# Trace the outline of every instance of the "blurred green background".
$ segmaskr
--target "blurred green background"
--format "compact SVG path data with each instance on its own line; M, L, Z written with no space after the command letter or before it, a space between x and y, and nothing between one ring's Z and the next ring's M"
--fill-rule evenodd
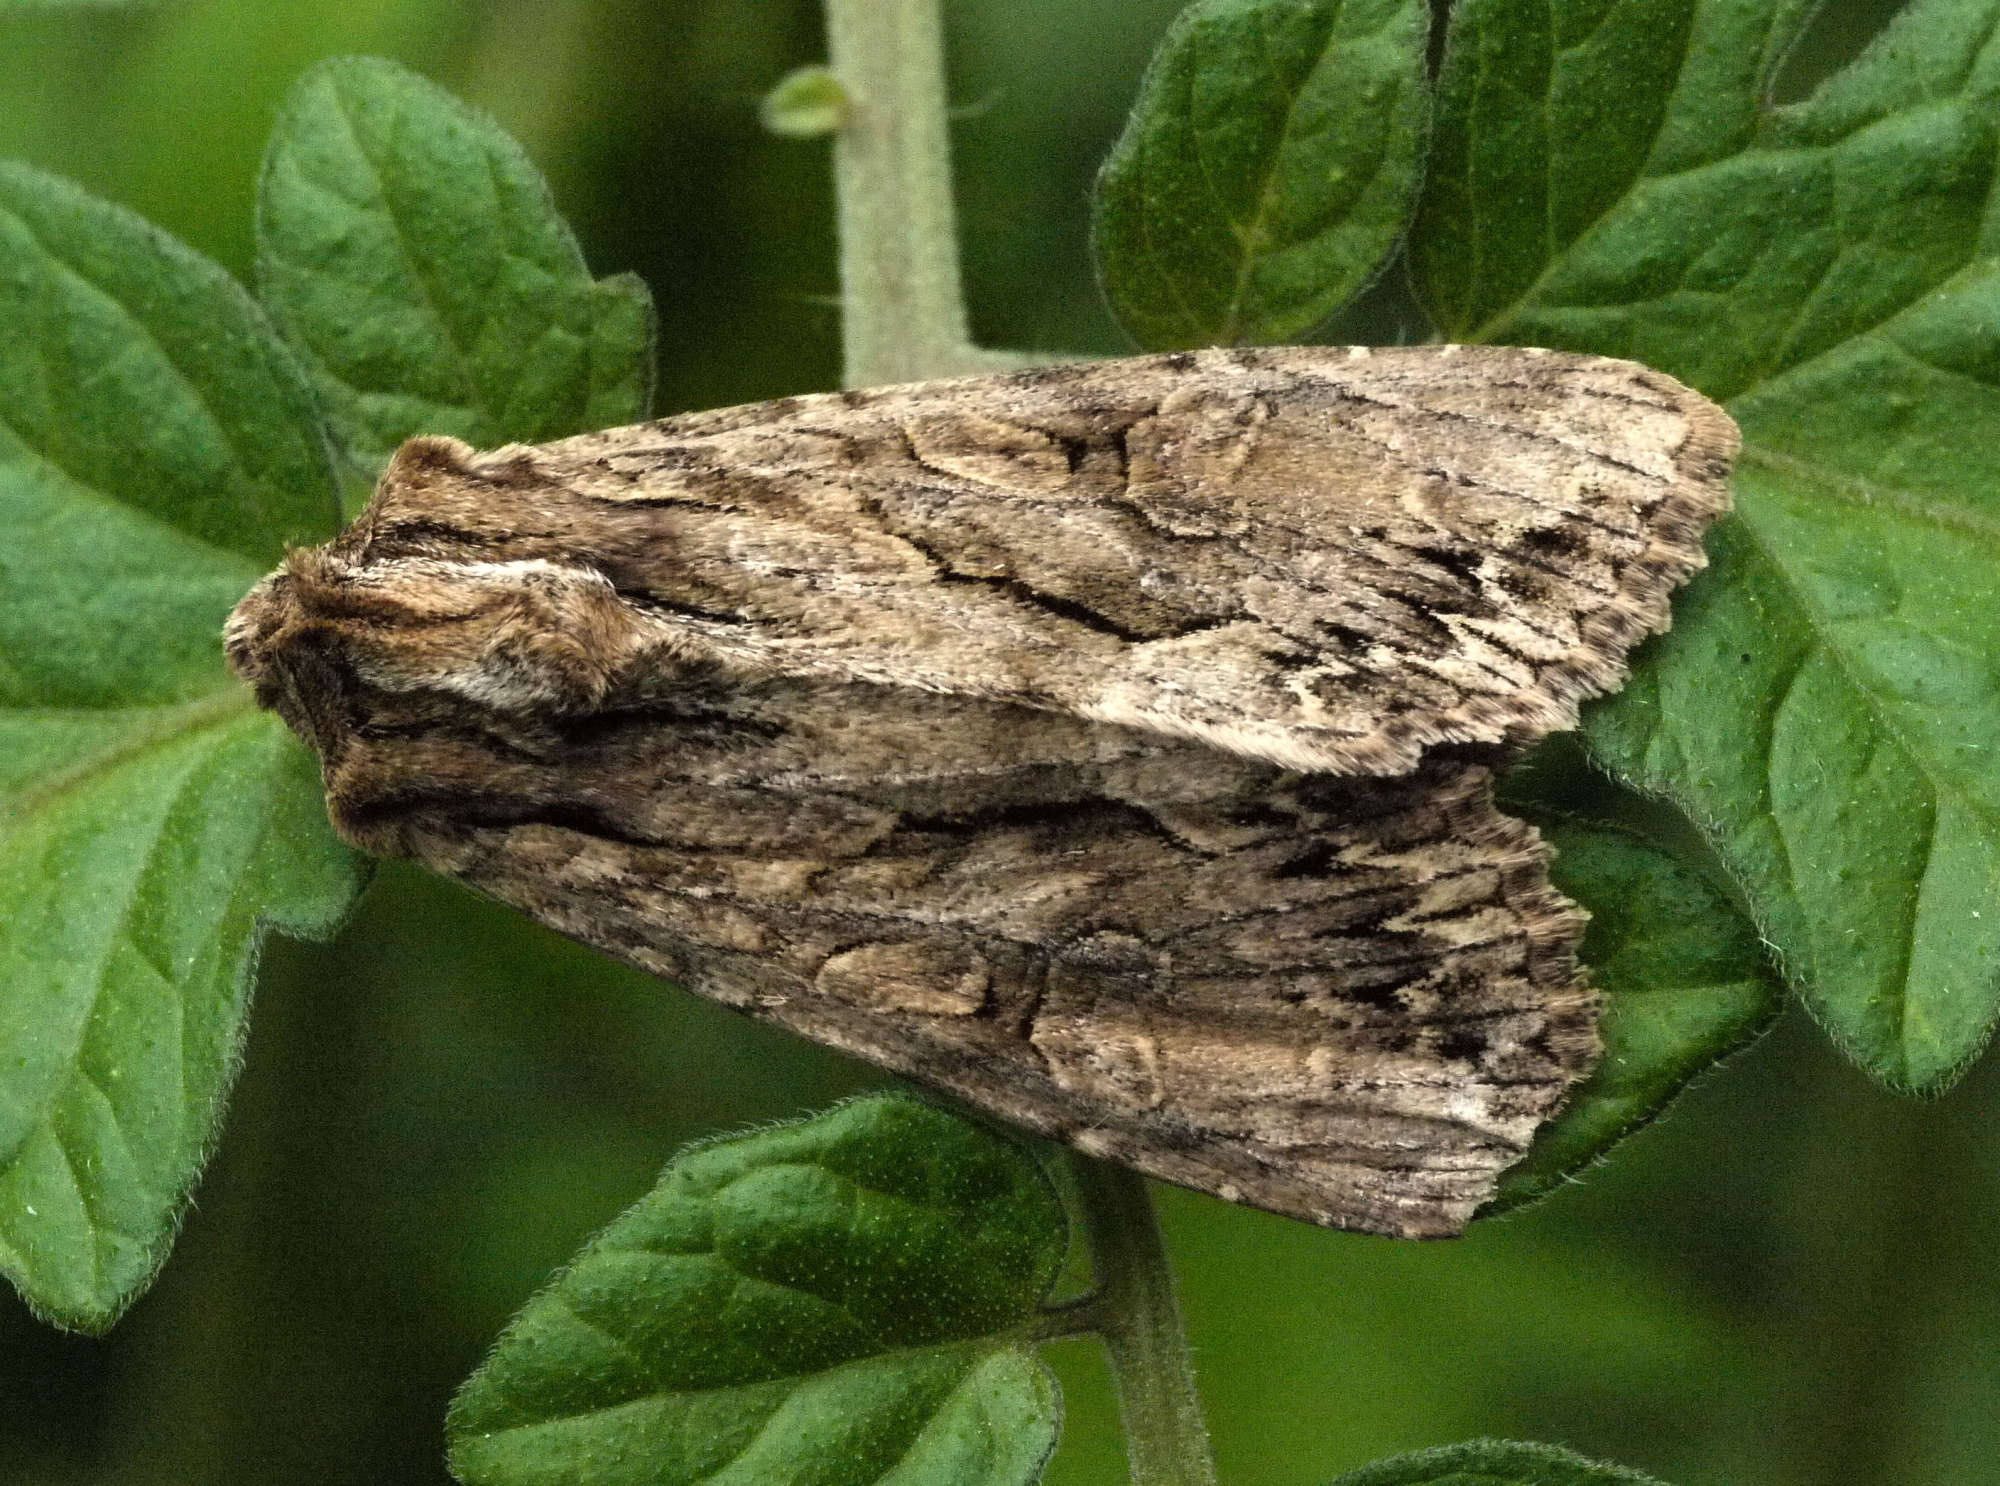
M1992 1060L1932 1106L1891 1098L1853 1073L1796 1013L1570 1192L1455 1243L1419 1246L1321 1232L1176 1191L1161 1196L1228 1486L1304 1486L1382 1454L1488 1434L1557 1441L1688 1486L1972 1486L2000 1475L2000 1134ZM0 1297L0 1482L63 1483L442 1483L442 1411L512 1311L689 1138L807 1111L876 1080L868 1071L616 967L416 871L388 867L335 944L269 946L241 1079L219 1152L160 1283L108 1340L59 1336ZM822 55L816 0L188 0L123 11L22 9L0 0L0 148L125 202L247 276L254 184L264 133L291 79L318 57L360 50L399 58L496 115L543 165L597 272L634 269L650 281L661 309L662 412L832 386L838 368L825 148L761 135L754 103L784 71ZM1106 352L1124 349L1093 288L1085 246L1086 192L1173 0L954 0L949 9L962 225L975 326L989 344ZM1057 1347L1069 1424L1051 1480L1073 1486L1121 1478L1112 1403L1092 1347ZM1894 5L1837 0L1794 62L1791 93L1851 51ZM1357 328L1392 338L1408 321L1391 285Z

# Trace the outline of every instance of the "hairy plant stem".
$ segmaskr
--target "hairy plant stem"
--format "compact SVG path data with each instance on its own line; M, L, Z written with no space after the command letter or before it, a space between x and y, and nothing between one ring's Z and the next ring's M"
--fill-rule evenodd
M834 138L843 318L844 377L849 387L917 380L1023 365L1026 357L977 349L970 340L962 292L951 183L939 0L825 0L831 70L848 97L847 121ZM1143 1178L1116 1166L1073 1156L1068 1187L1088 1244L1095 1284L1091 1297L1051 1317L1050 1336L1096 1332L1108 1349L1135 1486L1214 1486L1216 1476L1168 1262Z
M1130 1468L1135 1486L1215 1486L1217 1479L1174 1284L1151 1199L1141 1175L1110 1163L1073 1155L1071 1188L1088 1247L1096 1288L1087 1305L1106 1346L1118 1394Z
M963 305L950 174L941 20L936 0L826 0L830 67L849 98L849 118L834 140L846 383L861 386L934 378L968 370L969 334Z
M825 0L831 71L848 97L848 118L834 139L845 381L848 386L868 386L1016 368L1049 358L986 350L972 345L963 301L951 179L941 21L938 0Z

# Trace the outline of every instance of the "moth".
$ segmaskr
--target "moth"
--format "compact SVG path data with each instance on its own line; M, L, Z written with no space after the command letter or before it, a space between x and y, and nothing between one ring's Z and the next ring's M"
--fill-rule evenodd
M295 552L240 603L225 632L230 662L320 755L332 823L363 850L415 858L629 963L956 1096L980 1110L1167 1180L1322 1224L1413 1237L1457 1232L1598 1054L1598 1001L1574 957L1584 916L1552 888L1538 834L1494 808L1493 770L1622 681L1629 647L1669 624L1668 594L1703 564L1702 531L1724 508L1737 430L1719 409L1666 376L1620 361L1527 349L1217 349L771 401L484 453L445 437L404 444L359 520L326 547Z

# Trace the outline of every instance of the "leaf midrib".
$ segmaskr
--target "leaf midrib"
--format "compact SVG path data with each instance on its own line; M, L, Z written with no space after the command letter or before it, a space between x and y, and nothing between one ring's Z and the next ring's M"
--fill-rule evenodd
M342 90L346 77L332 78L332 90L340 97L334 112L354 157L364 164L382 205L381 215L395 244L397 254L449 360L452 371L464 388L465 406L483 412L473 357L467 345L463 343L431 280L425 274L423 256L412 247L383 167L361 138L354 116L356 106ZM334 371L326 357L320 357L316 346L313 353L333 378L359 394L372 390L355 386L344 373Z
M0 795L0 806L8 818L0 827L2 834L102 778L114 769L156 747L225 726L255 710L250 689L231 682L179 706L138 709L155 713L151 724L141 724L98 751L68 767L39 776L33 784L10 795ZM7 711L48 716L95 709L20 709Z
M1278 208L1284 144L1290 138L1302 99L1328 62L1330 53L1339 45L1371 40L1392 21L1375 31L1348 37L1329 35L1299 86L1290 92L1277 136L1278 143L1269 155L1252 212L1239 231L1240 252L1236 277L1224 314L1222 343L1235 345L1243 330L1243 312L1257 268L1270 256L1265 250L1269 225ZM1220 209L1223 199L1215 187L1205 157L1197 160L1212 197ZM1360 189L1363 193L1380 173L1381 157L1377 155L1370 178ZM1269 36L1260 33L1260 41L1268 58Z
M1928 500L1913 491L1834 468L1805 456L1777 451L1756 443L1745 443L1739 461L1810 486L1813 498L1854 508L1887 511L1936 530L1982 539L2000 548L2000 515L1989 515L1967 507Z
M50 247L37 227L17 210L0 207L40 251L44 262L116 309L122 319L174 374L179 384L208 424L207 431L227 454L231 467L242 479L261 486L265 483L253 474L233 431L211 401L207 391L191 377L152 326L145 322L123 298L100 284L62 253ZM259 558L182 526L168 514L145 507L72 472L39 441L26 437L12 421L3 424L20 445L79 490L86 491L123 511L142 515L186 538L232 558L259 565Z

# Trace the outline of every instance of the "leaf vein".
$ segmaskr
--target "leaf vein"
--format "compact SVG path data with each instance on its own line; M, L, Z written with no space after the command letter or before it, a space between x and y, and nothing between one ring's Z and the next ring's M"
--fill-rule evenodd
M467 406L477 407L476 387L469 350L459 341L436 293L423 270L423 257L414 250L392 201L382 168L362 143L346 99L336 111L356 158L365 164L382 207L382 217L424 311L436 329L438 340L451 360L452 369L464 392ZM339 380L345 385L352 386L343 375Z

